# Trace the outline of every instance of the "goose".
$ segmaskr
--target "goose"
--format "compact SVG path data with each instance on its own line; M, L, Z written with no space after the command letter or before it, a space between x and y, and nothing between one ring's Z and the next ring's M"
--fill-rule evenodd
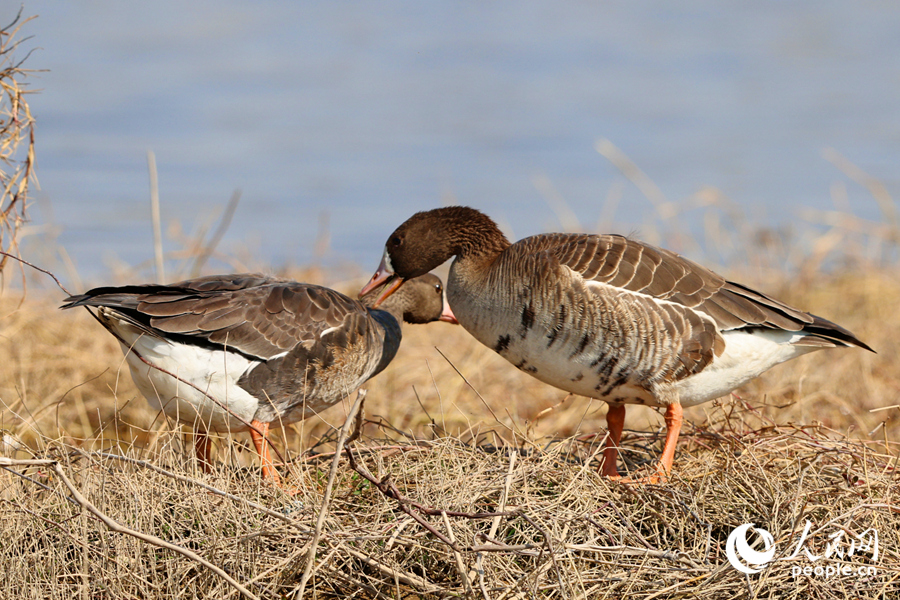
M411 279L409 292L384 302L380 310L372 308L375 293L355 300L329 288L256 274L205 276L168 285L129 285L118 287L101 287L67 298L62 308L97 307L96 319L119 340L135 384L151 406L177 421L195 426L195 451L204 470L211 466L208 432L249 431L262 463L262 476L279 485L280 479L273 465L267 437L271 422L289 424L306 418L335 404L382 370L393 360L401 340L400 320L415 324L439 320L456 323L452 313L445 307L441 280L430 273Z
M685 407L721 398L777 364L822 348L854 346L873 351L848 330L721 276L673 252L617 235L551 233L532 236L511 244L489 217L474 208L455 206L415 213L388 237L380 265L362 294L384 285L375 307L412 278L433 269L455 255L446 285L448 301L459 323L474 337L521 370L564 391L606 401L608 432L601 474L619 478L616 462L627 404L639 404L665 409L666 440L654 473L638 482L664 482L671 472Z

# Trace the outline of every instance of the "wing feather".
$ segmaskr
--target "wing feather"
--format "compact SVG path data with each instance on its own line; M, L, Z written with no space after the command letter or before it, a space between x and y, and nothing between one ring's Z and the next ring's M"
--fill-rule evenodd
M673 302L707 315L714 319L720 330L759 326L798 331L813 320L809 315L745 286L727 281L716 273L675 253L617 235L565 234L549 234L527 238L521 242L530 245L532 251L547 252L556 257L560 263L580 274L584 279L600 282L625 290L645 294L657 299Z
M654 310L662 325L653 316L651 328L676 342L682 367L676 377L702 370L714 356L723 353L725 344L720 332L741 329L764 328L804 333L792 343L810 345L854 345L869 349L850 332L831 322L811 315L743 285L728 281L714 272L675 253L617 235L566 234L546 234L527 238L515 244L523 253L546 256L554 264L565 266L587 282L598 282L619 290L641 294L656 306Z
M98 288L80 296L71 297L68 305L104 306L118 311L153 331L166 335L181 336L182 341L226 345L234 351L265 360L283 353L299 344L316 340L328 329L340 328L349 322L365 323L368 312L361 303L335 291L323 287L252 274L200 278L168 285L129 286L118 288Z

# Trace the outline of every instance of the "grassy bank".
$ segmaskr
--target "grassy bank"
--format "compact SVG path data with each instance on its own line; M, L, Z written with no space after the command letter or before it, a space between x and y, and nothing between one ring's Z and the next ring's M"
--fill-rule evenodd
M732 397L689 410L670 484L630 487L598 477L595 466L605 430L605 404L568 396L515 370L460 329L442 323L406 327L400 354L387 371L367 385L362 436L351 443L356 465L343 452L329 496L325 495L336 440L353 398L304 423L289 426L276 435L294 497L260 481L249 441L242 433L216 440L214 473L199 473L192 457L191 435L150 410L135 389L115 342L85 312L55 310L60 297L31 292L21 305L8 293L2 305L0 395L5 461L17 463L0 472L2 563L9 598L215 598L241 595L222 572L259 598L297 597L310 564L304 597L411 598L463 597L484 598L673 598L697 596L713 598L890 598L900 594L900 501L896 474L900 420L899 403L900 282L895 270L871 268L801 276L799 281L748 281L787 301L846 325L879 352L875 355L856 349L822 351L776 368ZM825 565L800 557L774 563L758 575L745 576L730 566L725 554L727 536L738 525L751 522L772 532L778 558L791 555L808 520L812 525L807 548L821 556L838 529L848 537L874 527L880 536L877 563L867 553L829 564L876 567L876 574L825 577L793 575L793 567ZM633 469L653 459L661 446L661 415L637 406L628 411L625 458ZM113 531L99 514L130 531ZM58 464L20 462L53 458Z

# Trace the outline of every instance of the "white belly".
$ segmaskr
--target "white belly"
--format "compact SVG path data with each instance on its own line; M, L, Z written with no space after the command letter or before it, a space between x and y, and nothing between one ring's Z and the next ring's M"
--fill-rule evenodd
M140 333L129 325L105 315L129 346L122 345L135 384L151 405L177 421L208 431L240 431L248 429L260 402L237 385L240 376L258 363L237 354L168 341ZM175 375L178 379L141 361L129 348L133 348L145 359L158 367Z
M731 331L722 334L726 344L725 351L701 372L677 383L674 387L680 398L682 406L690 406L713 400L726 395L778 364L821 348L816 346L798 346L790 343L801 338L802 334L779 330L755 330L751 332Z
M496 351L518 368L540 380L570 392L611 402L632 403L660 406L675 401L691 406L722 397L779 364L822 347L797 345L805 333L763 329L726 331L721 333L725 343L725 350L699 373L674 383L650 382L657 373L629 371L629 365L641 365L640 357L651 350L657 354L667 350L658 346L646 347L634 343L620 344L630 352L607 361L609 349L593 320L580 318L594 305L575 302L568 296L569 310L562 327L555 331L557 308L550 302L523 293L521 289L505 290L492 288L493 283L470 283L471 273L461 273L458 260L452 264L447 287L450 305L461 325L482 343ZM622 306L607 303L607 311L618 311L628 317L634 315L625 301ZM535 307L529 316L522 312L526 296ZM573 288L576 301L584 291ZM607 372L602 371L610 364L615 365ZM564 294L558 302L567 302ZM644 344L656 343L649 339Z
M706 402L725 396L776 365L820 348L816 346L799 346L794 344L803 334L780 330L727 331L722 333L725 343L725 351L702 371L670 386L663 386L664 398L657 398L638 381L627 381L612 389L607 389L605 380L598 388L598 379L591 363L597 355L595 348L577 355L570 350L577 345L581 332L562 332L550 352L546 335L532 331L525 337L517 336L515 323L497 323L478 319L479 312L467 305L467 298L455 298L451 297L451 305L460 323L485 345L498 351L498 340L505 340L501 355L520 369L540 380L572 393L614 402L642 404L653 406L662 406L666 399L678 398L683 405L690 406ZM494 314L483 310L483 314Z

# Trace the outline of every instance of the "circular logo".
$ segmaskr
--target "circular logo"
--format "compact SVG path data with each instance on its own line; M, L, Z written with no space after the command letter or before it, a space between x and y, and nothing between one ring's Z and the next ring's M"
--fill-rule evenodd
M755 528L754 522L738 526L728 537L726 547L726 554L729 561L734 568L746 574L756 574L771 561L775 552L773 536L765 529ZM766 548L762 551L757 551L751 548L747 540L747 533L752 527L763 541ZM747 565L759 566L759 568L753 568Z

